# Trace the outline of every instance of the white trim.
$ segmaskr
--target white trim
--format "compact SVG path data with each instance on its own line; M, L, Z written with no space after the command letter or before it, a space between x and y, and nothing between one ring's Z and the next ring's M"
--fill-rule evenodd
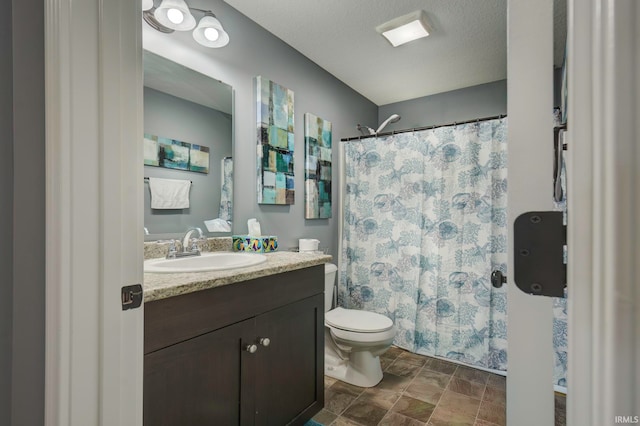
M526 294L517 287L514 281L514 252L513 223L520 214L530 211L552 211L553 105L553 1L508 0L508 71L507 89L508 93L508 215L509 232L508 247L509 258L508 269L508 361L506 414L508 425L527 426L552 425L554 421L553 368L553 322L552 299L544 296L533 296Z
M569 0L568 101L568 190L569 212L568 229L569 339L567 425L592 426L615 423L615 416L640 416L640 303L638 254L640 250L640 227L637 220L640 215L640 107L640 47L640 6L636 0Z
M65 58L69 58L70 20L68 3L45 2L45 90L46 103L46 220L46 344L45 367L45 425L62 425L69 420L70 391L69 376L71 313L69 308L70 294L69 240L62 237L69 233L70 225L70 217L64 215L63 206L69 206L69 176L65 172L69 161L67 149L71 112L69 97L70 92L62 89L68 85Z
M89 0L80 2L69 0L48 0L45 4L46 139L47 190L46 203L46 292L45 425L142 425L142 309L121 312L119 290L122 285L142 283L142 150L131 150L131 144L142 136L142 87L141 12L139 2L127 0Z

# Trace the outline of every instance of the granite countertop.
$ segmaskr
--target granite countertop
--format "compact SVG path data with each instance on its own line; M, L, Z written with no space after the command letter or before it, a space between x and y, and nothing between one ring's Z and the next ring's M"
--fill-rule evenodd
M261 277L323 264L332 261L332 256L323 254L290 252L283 251L264 254L267 258L266 262L255 266L236 269L206 272L188 273L170 273L166 274L150 273L144 273L144 301L149 302L175 296L208 289L216 287L245 281Z

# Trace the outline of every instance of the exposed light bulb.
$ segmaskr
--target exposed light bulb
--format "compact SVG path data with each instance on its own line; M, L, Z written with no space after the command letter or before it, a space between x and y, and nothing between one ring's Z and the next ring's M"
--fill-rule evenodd
M180 10L173 8L172 8L167 11L167 18L173 23L177 25L182 23L184 19L184 14Z
M204 30L204 36L207 40L212 41L217 41L220 36L219 31L213 28L209 27Z

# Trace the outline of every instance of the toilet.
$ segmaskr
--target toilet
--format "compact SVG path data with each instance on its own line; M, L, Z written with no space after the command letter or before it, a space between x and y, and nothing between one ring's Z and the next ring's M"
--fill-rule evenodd
M396 329L391 319L383 315L368 311L348 309L337 307L331 310L332 301L337 269L337 265L326 263L325 268L325 375L361 387L372 387L379 383L383 376L379 356L385 352L391 345L396 333Z

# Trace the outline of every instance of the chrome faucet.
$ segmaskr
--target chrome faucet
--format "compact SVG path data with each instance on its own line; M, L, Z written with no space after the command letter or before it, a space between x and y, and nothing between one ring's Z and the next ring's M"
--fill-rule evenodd
M168 259L189 256L201 256L201 251L198 246L198 241L204 241L204 235L200 227L189 227L182 238L182 251L178 251L176 248L176 244L175 240L171 240L168 250L167 257ZM198 235L198 238L190 238L195 231Z
M192 253L197 252L197 255L199 255L200 251L197 245L197 241L200 241L204 239L204 236L201 228L197 227L189 227L184 235L182 239L182 243L183 253ZM197 239L191 240L191 235L195 232L199 233Z

